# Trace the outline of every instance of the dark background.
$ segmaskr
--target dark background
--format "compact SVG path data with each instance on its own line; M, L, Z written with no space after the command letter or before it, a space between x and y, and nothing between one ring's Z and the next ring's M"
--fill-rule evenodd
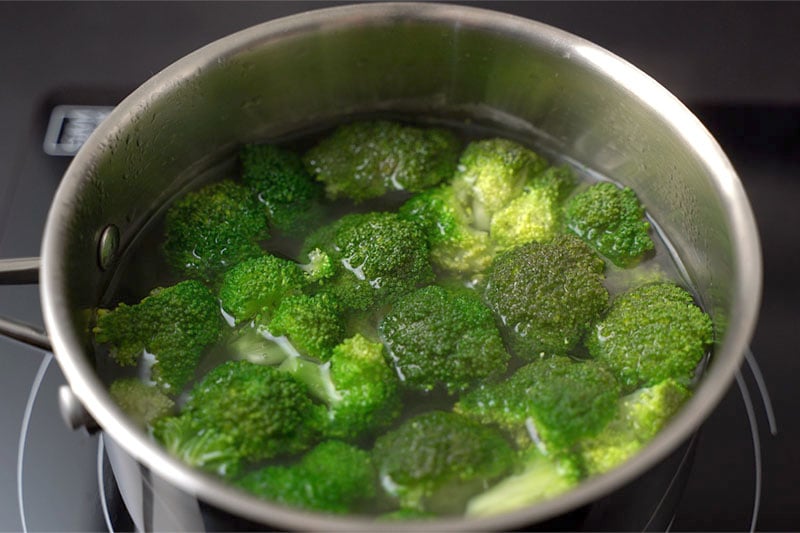
M800 3L738 2L685 3L681 2L476 2L470 3L543 21L586 38L620 55L655 78L691 108L717 137L738 170L756 213L764 250L765 276L761 316L752 344L774 403L779 432L770 436L757 394L756 403L763 462L763 482L758 530L797 530L800 526L800 469L794 460L798 431L795 392L799 364L792 330L800 324L798 293L800 170ZM167 64L210 41L256 23L301 11L338 4L329 2L23 3L0 3L0 257L37 255L47 208L66 160L42 155L41 140L50 108L58 103L112 105ZM696 463L672 530L740 531L748 529L753 506L755 475L752 440L742 398L735 384L700 433ZM40 323L37 299L17 288L4 288L0 295L0 311ZM0 432L0 450L16 446L16 427ZM22 368L28 363L26 350L2 346ZM745 371L744 381L754 391L754 382ZM13 474L3 463L4 476ZM2 409L22 409L11 404Z

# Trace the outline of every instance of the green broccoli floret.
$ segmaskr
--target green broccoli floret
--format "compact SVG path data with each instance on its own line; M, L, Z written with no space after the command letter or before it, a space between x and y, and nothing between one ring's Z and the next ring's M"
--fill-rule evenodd
M382 514L376 518L377 521L382 522L400 522L416 520L428 520L436 518L437 514L417 509L402 508L397 510Z
M581 442L578 448L586 475L602 474L621 464L645 447L666 424L692 394L689 390L672 379L668 379L654 386L638 390L620 399L617 414L599 434Z
M222 308L234 318L236 323L241 323L258 317L260 321L268 321L282 300L287 296L301 294L308 282L307 276L297 263L266 254L247 260L235 266L225 273L222 279L219 291L219 296Z
M301 158L292 151L272 145L264 144L258 145L251 144L243 146L238 155L242 166L242 180L257 196L258 200L266 206L269 221L274 227L293 233L306 230L315 223L320 214L318 202L322 192L321 187L306 170Z
M135 378L125 378L114 381L109 388L109 392L115 403L141 427L145 427L149 425L155 420L170 413L174 405L174 401L167 396L156 387L150 386Z
M713 326L710 317L695 305L691 294L670 282L661 282L642 286L620 295L614 300L608 314L595 326L585 341L591 355L606 364L615 374L625 390L630 391L640 387L654 385L670 377L687 386L693 378L695 369L713 342Z
M346 197L358 202L367 199L382 196L388 191L401 191L418 192L451 178L455 170L459 144L454 135L446 130L417 128L386 121L364 121L342 126L306 153L304 160L309 171L325 184L327 196L331 199Z
M300 354L324 360L329 360L333 349L345 338L345 325L341 313L341 307L334 297L324 292L313 296L301 295L294 295L284 298L279 305L267 327L270 334L277 336L285 336L293 346Z
M493 429L479 424L457 414L435 411L431 411L414 417L406 421L399 427L383 435L376 440L372 455L383 489L398 501L401 507L425 511L454 513L462 511L466 500L509 471L514 461L514 453L503 437Z
M297 453L310 447L318 435L317 421L323 407L314 405L306 387L291 376L272 367L255 364L245 361L229 361L211 370L192 390L182 412L182 416L187 416L203 430L213 431L231 438L242 458L251 462Z
M457 200L454 188L449 185L443 185L420 193L408 200L399 210L400 216L417 224L423 229L430 246L430 255L432 263L438 267L453 272L475 273L484 271L492 261L493 253L488 232L473 227L469 213Z
M505 349L491 311L469 290L454 291L433 285L418 290L399 299L380 323L380 331L398 374L404 386L415 390L430 391L441 385L451 394L465 390L480 380L498 376L505 372L510 357Z
M490 516L513 511L559 495L576 486L580 479L579 473L571 464L556 460L543 454L534 446L522 453L523 458L515 473L501 481L484 492L472 498L468 503L465 516Z
M364 311L381 303L388 302L433 280L434 276L429 260L428 244L421 229L416 224L400 218L394 213L373 212L364 214L350 214L310 235L305 242L305 250L320 249L330 256L336 266L336 274L323 284L323 290L332 293L347 308Z
M604 263L587 245L573 235L561 235L546 243L530 243L517 247L497 256L487 275L485 297L489 306L502 320L517 356L531 361L544 353L567 354L574 348L608 305L608 293L603 286Z
M204 187L183 197L172 205L166 214L164 252L169 263L179 274L206 282L215 282L225 270L247 259L259 256L263 253L258 242L269 237L266 218L263 208L250 190L229 180L225 180Z
M350 445L337 441L326 441L307 453L299 462L286 466L269 466L247 474L237 483L240 487L260 497L289 506L310 510L341 514L357 511L364 504L374 497L376 492L376 476L369 453Z
M287 358L279 368L307 385L312 394L329 408L321 430L329 437L350 440L366 433L371 433L387 427L399 415L401 406L398 391L398 378L386 362L383 344L372 342L357 334L335 347L328 363L322 364L297 357Z
M96 342L110 344L110 354L121 366L134 366L143 354L147 355L146 362L150 362L150 356L154 357L150 378L166 391L177 394L192 377L205 348L218 340L223 327L223 323L217 300L209 290L199 282L190 280L182 282L170 287L155 289L139 303L131 306L122 303L112 311L101 309L97 310L97 322L94 331Z
M547 162L535 153L521 145L510 140L497 138L471 142L461 155L453 184L459 202L468 208L474 228L489 231L492 216L505 207L522 193L533 177L547 167Z
M495 424L512 436L521 448L528 447L533 442L551 454L568 449L580 439L591 436L599 432L614 415L620 390L612 374L600 364L590 360L579 362L560 356L554 356L541 359L520 368L507 380L496 384L482 385L463 396L454 408L455 411L484 424Z
M191 466L205 470L230 479L237 477L242 470L243 460L240 450L233 436L220 431L214 428L204 427L193 417L188 415L161 418L154 425L153 436L171 454Z
M571 198L565 206L565 221L568 228L617 266L626 267L634 265L648 252L655 247L648 233L650 225L644 217L644 209L631 189L626 187L621 188L612 183L603 182L594 185Z

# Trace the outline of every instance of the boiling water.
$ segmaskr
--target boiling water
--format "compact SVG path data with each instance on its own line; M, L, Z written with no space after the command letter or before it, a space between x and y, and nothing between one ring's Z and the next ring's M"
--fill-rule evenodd
M171 272L161 251L165 206L156 217L147 224L124 254L119 268L107 291L104 304L110 308L121 302L136 303L155 287L171 285L181 280ZM612 297L638 280L660 278L671 279L683 286L689 288L679 261L671 252L672 248L658 229L656 221L650 220L655 248L637 267L623 270L607 265L605 284ZM595 182L609 179L561 155L553 147L553 143L543 138L531 138L529 131L524 134L505 128L462 122L425 120L425 125L431 124L450 128L460 136L465 144L471 140L495 137L510 138L528 146L548 159L551 164L568 164L580 182L576 190L580 190ZM379 199L355 205L348 201L330 202L326 207L326 221L332 221L347 213L375 211L394 211L411 196L397 191ZM457 398L440 391L429 393L405 393L403 414L396 424L419 413L435 409L450 410ZM236 179L239 171L235 154L229 154L193 178L187 190L196 189L211 182L228 178ZM305 258L298 257L304 236L281 234L272 229L273 236L263 244L265 250L279 256L304 262ZM98 372L110 382L121 377L143 373L143 366L136 370L119 368L108 356L103 347L97 347ZM289 138L270 141L302 153L331 130L321 129L300 134ZM197 377L223 361L225 356L220 350L212 348L198 370ZM443 284L456 282L470 285L470 280L440 277L438 281ZM372 441L366 440L357 444L371 449ZM370 513L382 511L379 505L370 509ZM371 326L375 328L380 317L376 316ZM509 367L510 374L516 367Z

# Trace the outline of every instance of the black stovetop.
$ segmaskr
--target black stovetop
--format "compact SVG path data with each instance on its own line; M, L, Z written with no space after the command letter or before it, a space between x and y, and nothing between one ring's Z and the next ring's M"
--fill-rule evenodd
M699 433L694 466L671 530L738 531L750 529L754 504L759 504L758 530L796 530L800 525L800 472L791 454L800 431L796 422L795 377L800 371L790 333L800 322L798 270L800 242L795 233L800 224L800 103L800 48L795 40L800 4L570 3L483 3L472 3L544 21L583 36L623 56L652 75L691 107L719 140L739 172L755 211L764 250L765 277L762 310L752 346L774 406L779 434L772 436L753 372L744 366L740 382L749 390L758 431L753 435L744 396L736 383ZM0 3L0 257L37 256L48 205L69 158L46 155L41 148L52 107L61 104L114 105L128 92L173 60L212 40L253 24L295 12L335 4L318 2L185 3ZM2 400L0 442L0 530L101 530L122 510L101 508L97 500L110 481L103 478L99 437L67 431L57 413L55 392L63 377L49 355L0 338L0 393ZM0 313L41 324L37 287L0 287ZM754 436L761 448L760 461L754 454Z

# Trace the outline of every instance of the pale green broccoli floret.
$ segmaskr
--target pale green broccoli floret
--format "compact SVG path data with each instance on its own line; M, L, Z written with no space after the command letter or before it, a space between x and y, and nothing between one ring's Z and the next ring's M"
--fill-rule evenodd
M672 379L668 379L654 386L638 390L620 399L617 414L600 433L581 442L577 448L585 471L587 475L602 474L621 464L645 447L666 424L692 394L689 390Z
M154 438L165 447L168 452L188 465L205 470L226 478L235 478L242 471L243 461L241 452L235 438L231 435L210 427L204 427L191 415L165 417L156 421L153 431Z
M575 347L608 305L608 294L603 285L604 262L586 245L573 235L561 235L545 243L529 243L512 249L497 256L487 275L485 297L490 308L498 315L507 331L516 355L527 360L533 360L543 354L567 354Z
M423 229L430 246L431 262L438 267L449 271L471 273L480 272L486 269L492 261L493 253L488 232L472 227L471 214L458 202L454 189L449 185L444 185L420 193L408 200L399 210L400 216L417 224Z
M330 294L322 293L313 296L301 295L293 295L284 298L281 302L267 326L269 333L275 336L285 336L293 346L300 354L328 361L334 348L345 338L345 325L341 312L341 304Z
M450 394L465 390L479 381L502 375L505 371L510 357L505 349L491 311L480 300L475 294L468 290L455 291L433 285L418 290L399 299L380 323L380 331L404 387L417 390L430 391L442 386Z
M613 375L600 364L590 360L579 363L561 355L541 359L520 368L508 380L495 384L482 385L464 395L454 407L455 411L484 424L495 424L509 434L522 449L534 443L552 454L567 450L581 439L597 434L614 415L620 390Z
M213 369L193 387L180 416L190 418L196 427L205 431L212 431L232 439L238 454L245 460L252 462L282 456L288 456L308 449L319 436L318 423L322 407L314 404L307 388L291 376L272 367L255 364L245 361L229 361Z
M387 364L383 344L372 342L357 334L334 348L329 361L324 364L297 357L287 358L279 369L290 374L309 388L310 392L327 406L327 412L321 430L328 437L348 440L386 428L399 414L401 409L397 376Z
M533 177L547 167L547 162L535 153L521 145L506 139L488 139L470 143L460 157L456 174L453 180L453 187L460 203L468 207L474 228L489 231L492 216L520 195Z
M617 266L626 267L636 264L645 254L654 248L654 244L649 235L650 224L644 217L644 209L631 189L626 187L621 188L612 183L603 182L594 185L571 198L565 207L565 221L568 228Z
M376 495L376 477L369 453L350 445L337 441L326 441L310 451L298 462L288 465L269 466L250 473L237 482L240 487L258 496L278 503L297 508L341 514L356 511Z
M627 391L656 384L671 377L686 386L693 378L695 370L713 341L713 327L711 319L695 303L690 293L670 282L662 282L642 286L622 294L615 299L607 315L597 323L585 341L591 355L606 364Z
M256 145L250 144L240 148L239 157L242 167L242 180L266 208L267 216L273 227L292 233L304 232L320 218L318 201L322 195L321 187L306 170L300 157L292 151L272 145L266 144Z
M192 377L205 348L217 341L223 328L223 322L216 298L199 281L183 281L171 287L155 289L139 303L134 305L119 304L113 311L102 309L97 310L97 322L94 331L96 342L110 344L110 354L121 366L135 366L146 351L154 357L149 377L165 391L177 394Z
M153 421L170 413L174 406L174 401L164 394L159 388L147 385L135 377L115 380L109 387L109 392L115 403L141 427L149 426Z
M428 244L420 227L391 213L372 212L363 214L349 214L311 234L306 240L304 250L320 249L329 255L336 266L336 272L333 277L325 281L321 290L332 294L347 308L363 311L394 299L432 281L434 276L430 263Z
M487 490L469 500L466 511L466 516L490 516L513 511L562 494L577 485L580 480L579 474L573 466L567 462L555 460L533 447L523 451L521 463L514 474L504 479Z
M500 210L492 217L490 229L491 239L497 251L503 251L528 242L541 242L553 239L560 228L560 205L558 201L556 191L548 188L532 188L511 201L506 207Z
M503 437L493 429L479 424L457 414L437 411L431 411L406 420L401 426L383 435L376 440L372 455L384 491L398 501L400 507L435 512L462 512L467 499L484 488L488 484L504 475L511 469L514 459L514 453Z
M347 197L357 202L381 196L390 191L418 192L451 178L455 169L459 145L454 135L446 130L417 128L386 121L362 121L339 127L330 135L306 153L304 159L306 166L316 179L324 183L328 199Z
M183 197L172 205L166 214L164 251L169 264L180 274L214 284L220 275L229 268L249 258L257 257L263 253L258 242L269 237L266 214L250 190L229 180L225 180L204 187Z
M497 253L529 242L543 242L554 238L562 228L562 203L575 184L574 178L569 168L565 166L548 168L531 178L521 194L512 200L504 207L495 213L491 220L490 237Z

